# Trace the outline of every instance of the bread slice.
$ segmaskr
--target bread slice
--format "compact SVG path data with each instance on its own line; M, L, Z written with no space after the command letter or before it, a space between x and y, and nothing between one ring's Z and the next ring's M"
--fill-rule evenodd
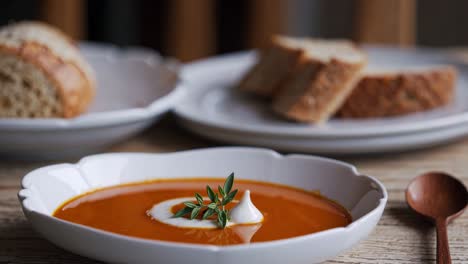
M320 123L325 121L337 111L350 93L359 78L361 70L365 67L367 60L366 55L362 52L350 42L345 40L316 40L310 39L301 41L304 52L297 67L282 84L275 95L272 102L273 110L283 116L289 119L301 122Z
M339 111L338 116L345 118L371 118L395 116L428 110L448 104L453 100L457 75L455 67L442 65L436 66L410 68L393 70L385 69L372 69L366 70L364 75Z
M63 117L67 118L76 116L85 111L92 99L94 94L95 78L92 70L88 63L83 59L78 50L70 39L58 30L40 22L21 22L0 28L0 117L42 118L55 117Z
M259 60L249 71L240 82L239 89L243 91L248 92L264 97L271 97L279 87L281 83L292 71L299 61L304 51L300 45L300 41L296 41L291 38L278 36L273 36L271 42L271 46L265 50L259 52Z

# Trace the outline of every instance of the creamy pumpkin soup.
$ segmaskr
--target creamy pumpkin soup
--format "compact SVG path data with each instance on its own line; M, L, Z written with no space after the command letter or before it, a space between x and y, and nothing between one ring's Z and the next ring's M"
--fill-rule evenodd
M299 236L337 227L343 227L351 223L351 216L342 206L316 193L276 184L245 180L235 180L232 174L226 181L210 178L157 180L123 185L101 189L77 197L65 203L56 210L54 216L61 219L96 228L125 235L149 239L200 244L225 245L277 240Z

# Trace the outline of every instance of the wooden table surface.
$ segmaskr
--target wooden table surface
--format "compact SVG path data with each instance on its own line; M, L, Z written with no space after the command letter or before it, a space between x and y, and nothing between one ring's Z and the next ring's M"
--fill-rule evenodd
M435 231L431 224L416 216L408 209L404 200L404 191L410 179L421 173L432 170L446 171L455 175L468 186L468 138L447 145L411 152L359 157L335 157L355 165L362 172L376 177L384 183L389 193L389 199L385 212L377 227L371 235L357 246L327 263L435 263ZM21 178L28 172L39 167L59 162L76 162L77 160L54 161L44 162L0 161L0 263L100 263L95 261L69 253L53 245L34 232L22 213L17 197ZM168 117L143 133L106 151L115 152L165 152L217 146L221 144L206 140L184 131L176 125L172 117ZM468 212L449 225L448 230L453 263L468 263ZM468 49L456 49L457 56L468 63Z
M435 231L432 226L409 211L404 201L404 191L411 178L425 171L434 170L446 171L455 175L468 185L468 138L454 143L429 149L404 153L368 156L364 157L335 157L356 165L361 172L375 176L383 182L389 191L389 201L384 214L377 227L370 237L357 246L328 263L435 263ZM20 180L27 172L41 166L58 162L34 162L0 161L0 263L99 263L64 251L56 247L35 233L23 215L16 195L20 187ZM186 132L177 126L172 117L168 117L158 124L136 137L113 147L107 151L164 152L216 146L219 145ZM468 263L468 212L454 222L448 228L453 263ZM67 162L74 162L77 160L67 160Z

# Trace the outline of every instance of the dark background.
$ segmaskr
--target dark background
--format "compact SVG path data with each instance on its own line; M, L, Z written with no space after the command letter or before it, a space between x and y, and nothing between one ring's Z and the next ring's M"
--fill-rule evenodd
M168 56L170 48L166 46L165 41L168 17L168 4L170 0L158 0L154 1L146 0L87 0L85 5L86 13L86 34L85 39L92 41L109 42L119 45L144 45L158 50ZM468 1L458 0L441 1L433 0L421 0L417 2L416 39L416 44L428 46L459 46L468 45ZM319 37L344 37L351 38L353 34L353 20L355 15L354 0L345 1L341 0L292 0L287 3L297 6L290 19L288 29L291 34ZM218 0L216 4L216 53L224 53L248 48L246 41L248 0ZM13 21L28 19L40 19L40 0L2 0L0 6L0 25Z

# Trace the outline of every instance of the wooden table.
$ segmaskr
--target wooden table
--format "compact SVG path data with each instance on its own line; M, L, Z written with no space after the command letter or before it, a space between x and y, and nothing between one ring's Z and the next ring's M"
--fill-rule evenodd
M423 172L431 170L440 170L454 173L468 186L468 138L443 146L412 152L361 157L337 157L337 158L356 165L361 172L375 176L383 182L389 191L389 201L384 214L377 227L370 237L357 246L328 263L435 263L435 231L433 227L410 212L404 201L404 191L410 179ZM17 197L21 178L28 172L38 167L57 162L34 162L0 161L0 263L99 263L57 248L34 232L22 213ZM109 151L154 152L167 152L197 148L210 147L219 145L184 131L176 125L172 117L168 117L158 124L136 137L111 148ZM448 227L453 263L468 263L468 212ZM66 162L74 162L77 160L69 160Z

